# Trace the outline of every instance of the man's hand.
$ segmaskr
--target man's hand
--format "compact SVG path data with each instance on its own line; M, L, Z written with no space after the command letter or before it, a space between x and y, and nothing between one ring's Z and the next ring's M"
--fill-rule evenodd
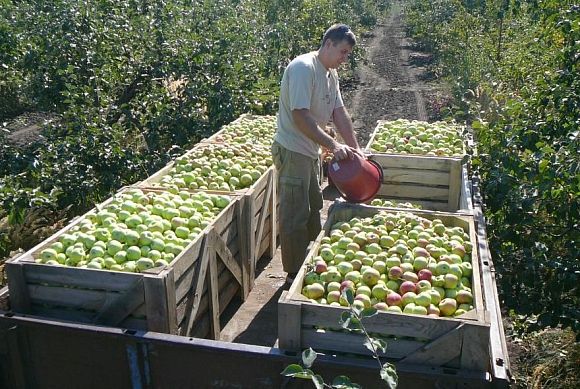
M357 148L353 148L347 145L343 144L337 142L334 148L331 150L337 160L342 160L348 158L354 158L354 154L356 154L364 158L364 154L361 150Z

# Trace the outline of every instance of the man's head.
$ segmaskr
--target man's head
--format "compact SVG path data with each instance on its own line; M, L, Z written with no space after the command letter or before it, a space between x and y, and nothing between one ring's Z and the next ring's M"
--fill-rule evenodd
M354 34L346 24L334 24L324 34L320 50L319 51L321 60L326 68L336 68L347 60L356 42L356 38Z

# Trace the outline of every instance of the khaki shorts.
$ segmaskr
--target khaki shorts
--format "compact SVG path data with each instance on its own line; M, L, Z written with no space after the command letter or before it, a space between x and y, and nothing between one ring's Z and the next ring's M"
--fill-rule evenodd
M280 239L283 267L287 273L297 273L305 258L309 242L315 239L321 230L320 211L323 205L323 199L319 181L320 168L318 159L313 159L304 155L288 150L275 141L272 146L272 154L278 177L278 192L280 200L280 213L279 217L280 233Z

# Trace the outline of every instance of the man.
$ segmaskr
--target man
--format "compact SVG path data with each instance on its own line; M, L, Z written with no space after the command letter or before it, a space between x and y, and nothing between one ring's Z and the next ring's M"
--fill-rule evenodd
M318 157L319 147L323 146L331 151L337 159L352 158L354 153L362 154L358 145L350 116L345 108L340 92L336 68L347 60L356 42L355 36L348 26L341 24L335 24L326 31L319 50L301 55L292 60L284 72L281 84L277 128L272 149L273 160L277 170L280 201L280 234L283 268L288 274L287 281L291 282L303 263L309 242L315 239L321 230L320 211L323 204L322 193L318 183L319 165ZM338 142L323 130L331 120L347 145Z

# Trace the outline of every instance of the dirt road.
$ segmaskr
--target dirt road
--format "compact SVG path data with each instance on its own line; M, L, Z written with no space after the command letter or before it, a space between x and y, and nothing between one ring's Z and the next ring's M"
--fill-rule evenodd
M366 63L360 66L356 73L356 81L352 87L343 91L347 107L352 116L360 145L365 146L379 119L393 120L398 118L431 120L436 113L431 111L429 102L435 100L440 93L438 86L424 81L426 77L424 68L414 65L415 58L425 58L424 54L413 52L411 41L405 37L400 6L396 3L386 21L378 26L361 42L366 49ZM256 283L247 300L243 305L233 303L222 316L222 329L221 340L232 342L268 346L275 346L277 339L277 302L283 290L288 289L281 263L279 249L272 260L265 258L258 262ZM337 192L327 186L324 190L325 202L322 218L325 219L327 208L338 196Z

